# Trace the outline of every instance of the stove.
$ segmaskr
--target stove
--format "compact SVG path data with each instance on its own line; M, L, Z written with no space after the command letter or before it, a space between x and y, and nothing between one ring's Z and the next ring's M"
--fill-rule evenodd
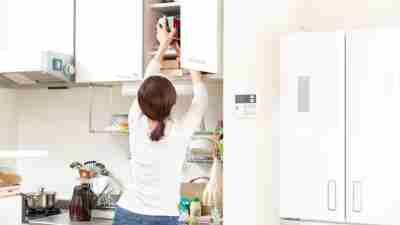
M62 213L60 208L56 208L44 209L32 209L25 206L24 202L23 200L22 221L24 223L29 223L30 219L31 220L39 219L51 216L60 214Z
M25 217L28 219L26 220L31 220L38 219L50 216L61 214L61 210L57 208L53 208L49 209L37 210L33 209L26 209L25 212Z

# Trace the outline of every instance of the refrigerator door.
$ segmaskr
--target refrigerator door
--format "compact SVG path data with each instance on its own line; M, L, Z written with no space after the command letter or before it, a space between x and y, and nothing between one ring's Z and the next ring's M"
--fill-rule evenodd
M368 31L358 31L352 32L347 36L348 56L348 98L349 120L348 157L349 162L348 199L347 205L349 216L349 222L354 223L379 224L399 224L400 198L400 179L397 178L400 167L399 161L400 153L399 129L400 125L400 47L399 43L400 37L400 30L372 30Z
M345 123L344 119L345 111L345 37L343 32L335 33L300 33L289 36L281 42L281 84L280 119L280 217L285 218L344 222L345 190L345 135L344 131Z

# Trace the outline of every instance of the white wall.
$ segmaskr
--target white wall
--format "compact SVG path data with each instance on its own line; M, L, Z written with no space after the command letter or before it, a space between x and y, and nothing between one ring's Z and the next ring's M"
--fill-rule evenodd
M288 1L258 1L254 0L244 2L232 1L224 1L224 15L225 26L224 31L224 59L225 89L224 93L226 133L225 143L227 150L225 154L225 218L226 224L262 224L271 225L278 224L277 172L276 167L277 152L272 150L271 137L273 81L272 77L278 71L276 54L280 53L278 47L279 36L288 29ZM257 117L250 119L238 119L233 114L233 103L235 94L240 92L257 93ZM240 170L237 169L240 164Z
M0 89L0 151L5 150L17 150L17 127L16 106L16 94L15 90L7 89ZM0 159L0 172L4 167L14 169L15 167L15 160L4 159Z
M104 163L119 177L125 182L129 182L130 173L128 157L128 151L129 145L127 136L104 134L90 134L88 130L89 88L74 88L66 90L49 90L45 89L35 90L18 90L17 96L18 100L18 149L40 149L49 151L49 156L45 158L34 158L18 159L18 171L23 177L23 191L33 191L42 185L52 190L59 192L61 198L69 198L73 187L77 182L77 172L69 168L69 164L74 161L96 160ZM113 105L109 106L110 93L108 88L96 88L95 92L94 105L94 128L103 128L109 120L112 113L127 113L133 98L120 97L120 89L115 87L112 91ZM209 127L214 127L222 111L222 86L211 86L209 95L218 97L211 97L210 109L206 117ZM210 165L195 165L189 164L185 172L187 180L195 176L209 175ZM178 97L177 114L181 114L190 104L191 97Z

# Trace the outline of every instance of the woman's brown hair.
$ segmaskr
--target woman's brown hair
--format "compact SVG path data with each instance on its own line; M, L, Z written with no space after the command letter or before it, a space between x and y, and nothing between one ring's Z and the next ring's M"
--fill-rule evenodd
M150 137L151 141L158 141L164 136L165 128L165 121L170 115L173 106L175 105L177 97L176 91L172 83L168 79L161 76L151 76L146 79L141 86L138 91L138 102L141 109L144 114L150 119L157 122L157 126L152 130Z

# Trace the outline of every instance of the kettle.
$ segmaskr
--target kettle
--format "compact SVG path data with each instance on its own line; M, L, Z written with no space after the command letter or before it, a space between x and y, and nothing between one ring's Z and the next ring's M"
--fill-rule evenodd
M91 189L90 185L83 183L85 184L78 185L74 187L74 189L72 199L69 206L69 212L70 220L73 221L90 221L91 219L91 210L94 208L96 200L96 196Z

